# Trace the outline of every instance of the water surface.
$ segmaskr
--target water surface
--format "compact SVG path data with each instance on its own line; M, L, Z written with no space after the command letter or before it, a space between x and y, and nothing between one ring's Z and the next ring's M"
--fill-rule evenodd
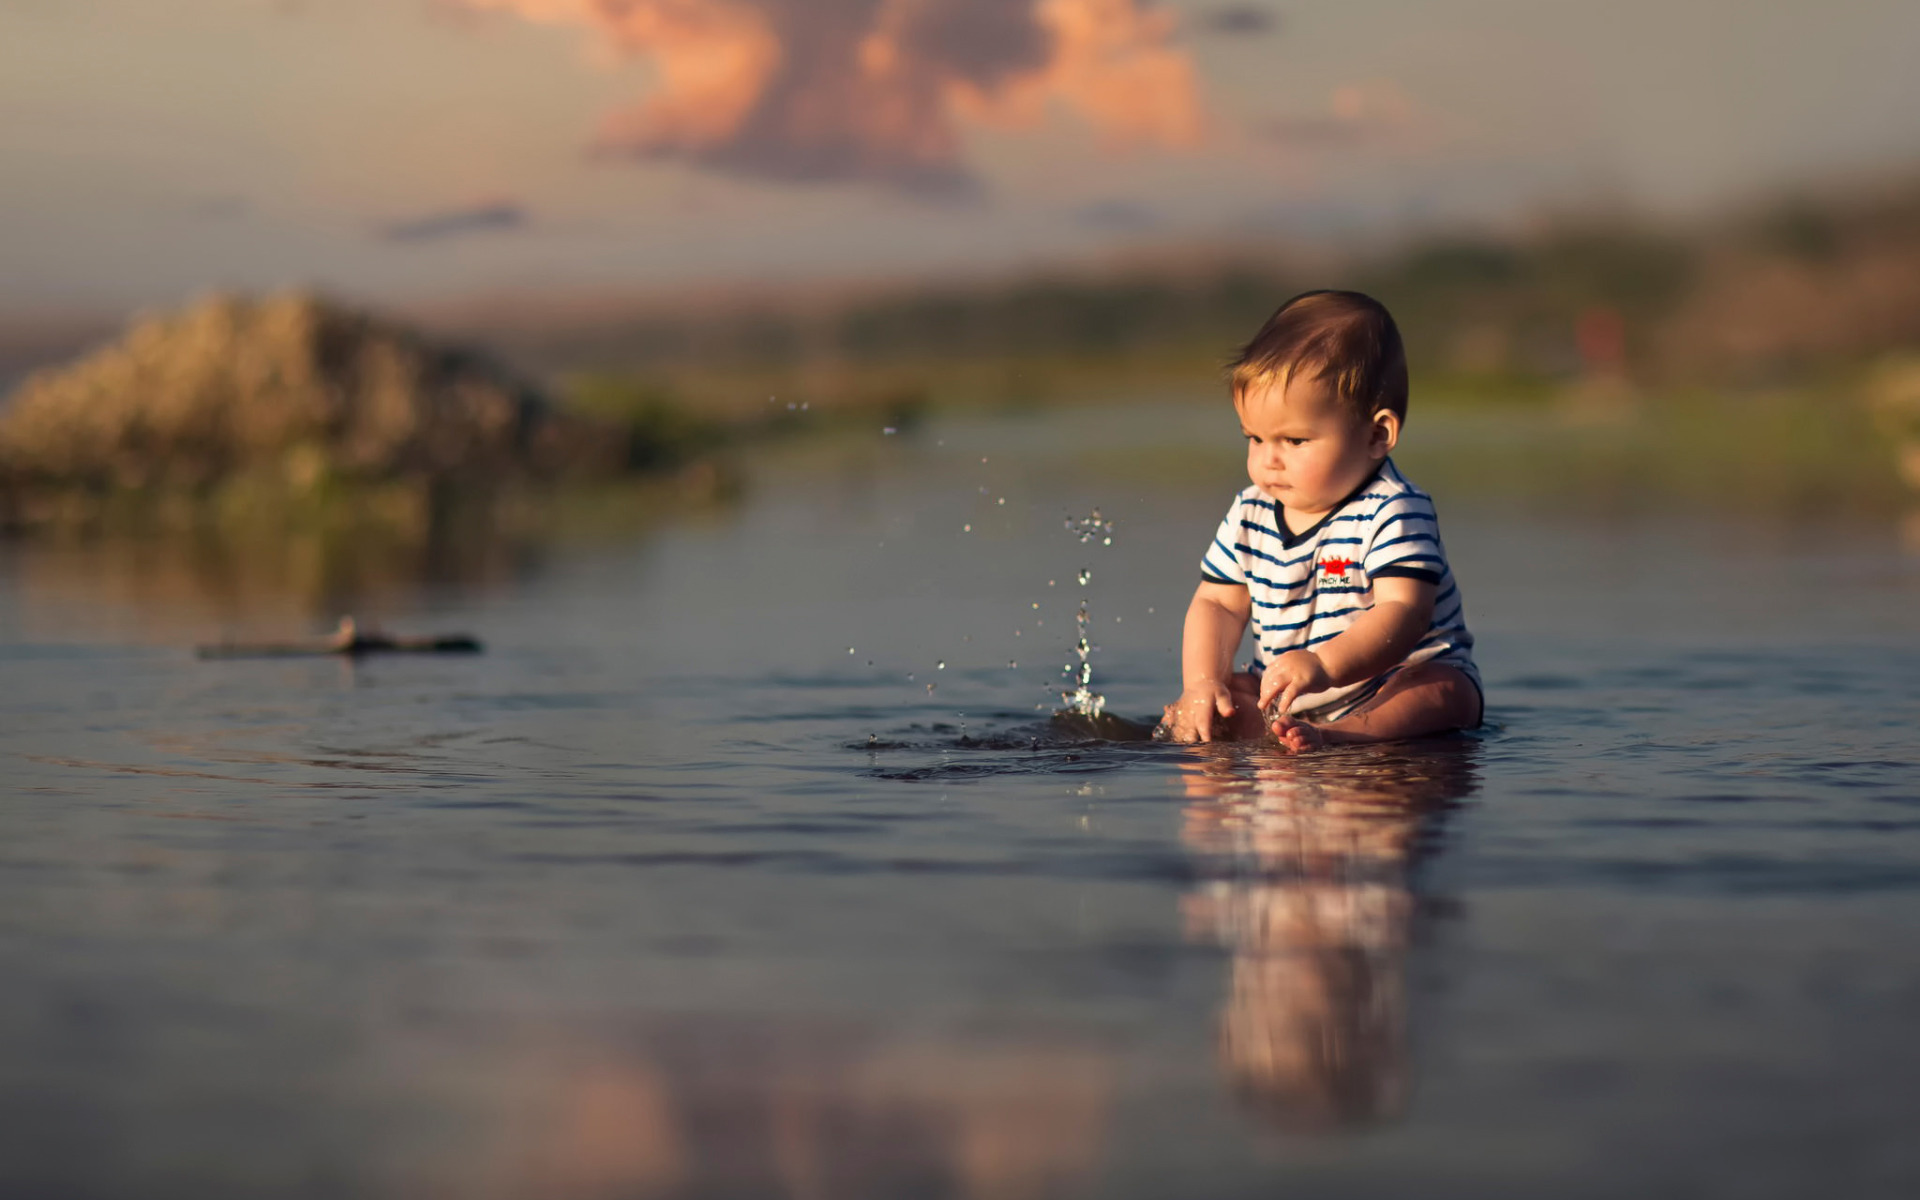
M738 502L661 521L646 536L540 544L338 578L269 560L115 544L0 547L0 1187L14 1195L707 1196L1372 1195L1913 1195L1920 1165L1908 1127L1920 1076L1920 561L1900 543L1899 522L1645 511L1626 519L1446 490L1437 495L1490 691L1489 727L1472 736L1287 759L1266 750L1085 741L1051 727L1087 570L1096 686L1113 712L1148 717L1177 690L1178 625L1207 539L1239 481L1231 420L1147 406L1105 414L978 417L784 448L752 462ZM469 629L490 645L478 659L197 662L194 641L321 628L343 606L407 630ZM1062 529L1096 505L1116 524L1111 547Z

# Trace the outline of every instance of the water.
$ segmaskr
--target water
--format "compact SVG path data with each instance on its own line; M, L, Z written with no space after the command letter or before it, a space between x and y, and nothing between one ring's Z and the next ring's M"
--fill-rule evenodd
M1571 1195L1910 1196L1920 1181L1910 1122L1920 1075L1920 566L1888 520L1798 524L1674 514L1622 522L1442 493L1442 514L1489 686L1490 727L1476 736L1288 759L1257 750L1088 741L1047 723L1077 637L1077 570L1092 565L1090 617L1108 712L1150 718L1177 688L1177 636L1200 551L1237 483L1232 424L1150 409L953 421L918 433L796 445L755 464L738 505L661 520L651 531L319 569L304 560L109 546L0 549L0 1193L41 1196L960 1196ZM474 659L196 662L193 641L323 630L346 608L408 631L474 631L490 648ZM1096 552L1060 534L1060 517L1100 506L1121 533Z
M1061 692L1063 712L1096 724L1089 726L1096 729L1105 707L1105 697L1092 690L1093 672L1091 656L1095 648L1091 641L1093 631L1090 604L1091 568L1081 567L1075 575L1081 592L1075 623L1074 660L1063 665L1063 672L1074 685L1073 690ZM1084 546L1098 537L1103 545L1112 546L1112 522L1104 520L1096 507L1087 518L1067 518L1065 526Z

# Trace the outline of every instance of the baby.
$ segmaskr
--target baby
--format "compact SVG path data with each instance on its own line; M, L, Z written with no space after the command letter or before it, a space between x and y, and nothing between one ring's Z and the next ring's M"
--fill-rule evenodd
M1165 709L1159 736L1181 741L1258 737L1268 729L1292 753L1340 743L1387 741L1473 727L1482 721L1483 697L1459 593L1448 566L1432 501L1397 470L1390 458L1406 418L1408 375L1402 339L1384 305L1360 293L1316 290L1291 299L1270 318L1232 366L1232 395L1248 444L1249 487L1237 496L1202 562L1201 581L1185 618L1182 695ZM1251 619L1255 646L1249 672L1234 673L1233 658Z

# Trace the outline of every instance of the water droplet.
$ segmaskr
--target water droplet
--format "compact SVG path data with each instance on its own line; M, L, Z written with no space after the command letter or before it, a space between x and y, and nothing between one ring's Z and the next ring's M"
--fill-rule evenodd
M796 411L797 405L793 402L788 402L786 406L788 411Z
M946 668L946 664L944 660L941 660L936 663L936 670L943 670Z
M808 411L809 407L809 402L802 402L800 406L800 411Z
M886 426L882 430L883 436L892 436L898 433L897 427Z
M1150 615L1155 614L1155 607L1149 606L1146 611Z
M983 456L980 463L985 464L989 461L987 456Z
M869 667L874 665L873 659L867 659L865 665Z
M1103 539L1103 544L1107 546L1112 546L1112 539L1110 536Z
M850 645L847 649L847 653L850 655L854 655L856 652L856 648Z
M915 673L909 672L906 677L909 682L914 681L915 677Z
M1017 669L1018 665L1017 660L1010 659L1008 663L1009 669Z
M928 695L934 694L936 690L936 685L931 682L925 685L925 689Z
M1056 586L1056 580L1048 580L1048 586L1052 587Z
M1037 602L1033 602L1031 606L1033 610L1037 610L1040 608L1040 604Z
M1089 584L1091 577L1090 569L1082 568L1078 574L1078 581L1081 586L1085 587Z
M1067 531L1078 537L1082 544L1088 543L1096 536L1107 535L1106 544L1111 545L1112 522L1103 519L1099 509L1095 508L1087 518L1068 517L1064 524Z
M971 533L972 527L970 523L963 525L963 532Z

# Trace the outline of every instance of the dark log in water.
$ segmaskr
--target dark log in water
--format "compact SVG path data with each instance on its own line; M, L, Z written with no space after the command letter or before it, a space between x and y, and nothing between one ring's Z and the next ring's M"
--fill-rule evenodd
M396 636L377 631L360 631L352 617L343 618L337 631L329 637L282 642L206 644L198 647L198 656L204 659L269 657L358 656L379 653L481 653L484 647L476 638L465 634L419 636Z

